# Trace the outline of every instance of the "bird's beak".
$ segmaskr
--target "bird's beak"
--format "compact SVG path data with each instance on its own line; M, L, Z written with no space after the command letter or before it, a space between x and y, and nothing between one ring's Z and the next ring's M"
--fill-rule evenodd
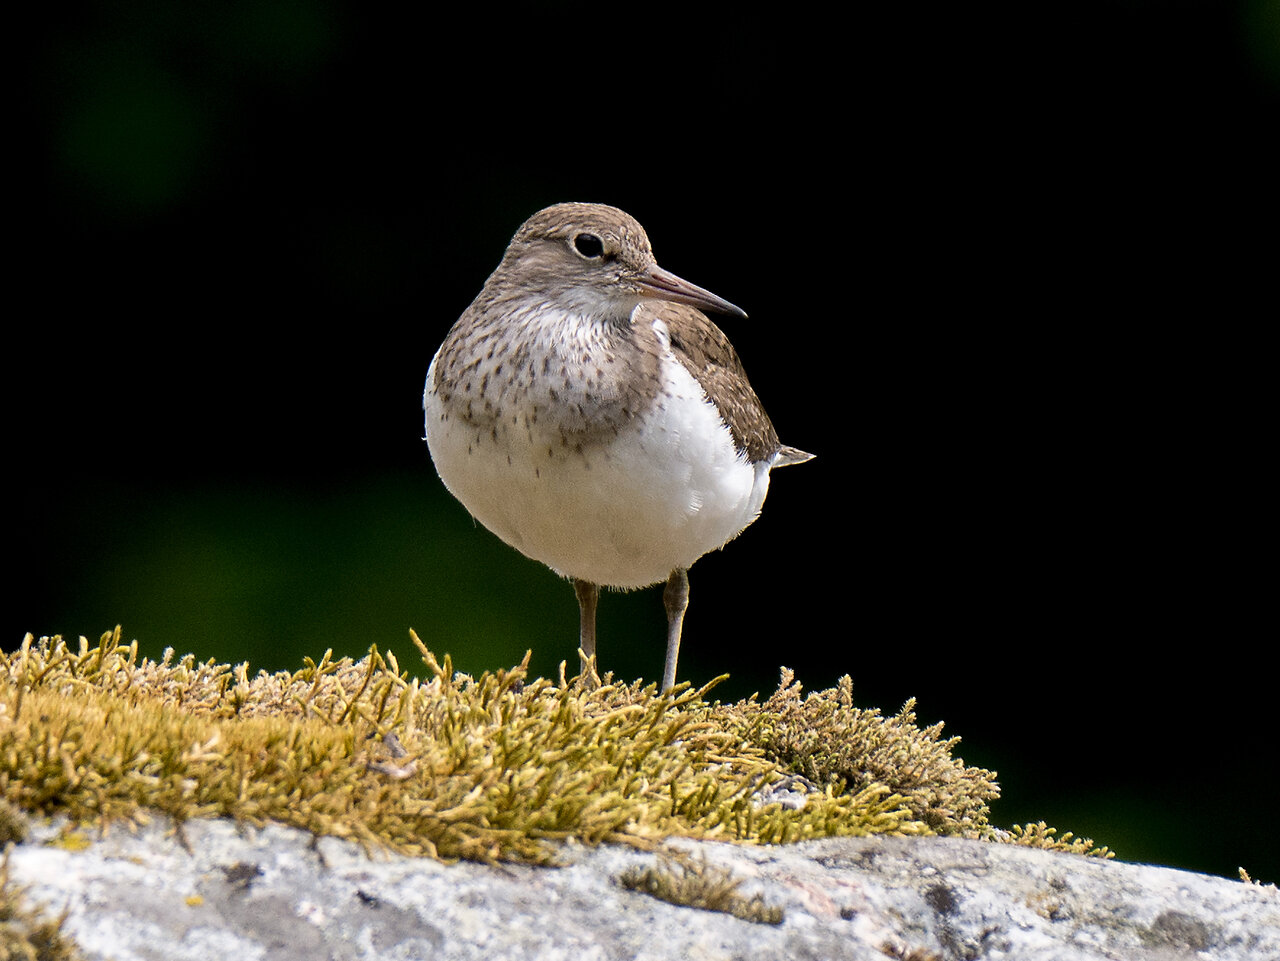
M705 289L697 286L654 264L640 277L641 295L676 302L719 313L733 315L743 318L747 317L746 313L740 308Z

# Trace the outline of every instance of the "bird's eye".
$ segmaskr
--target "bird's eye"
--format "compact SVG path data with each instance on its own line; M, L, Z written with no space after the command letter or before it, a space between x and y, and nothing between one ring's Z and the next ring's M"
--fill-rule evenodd
M604 253L604 246L602 241L598 236L588 233L580 233L573 238L573 245L579 254L588 259L596 259L602 257Z

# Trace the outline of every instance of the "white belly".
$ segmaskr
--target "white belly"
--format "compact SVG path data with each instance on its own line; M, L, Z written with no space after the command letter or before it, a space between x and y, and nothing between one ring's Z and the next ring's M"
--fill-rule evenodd
M446 417L434 390L435 359L429 371L424 399L426 439L435 465L446 487L479 522L513 547L562 575L618 588L639 588L665 580L673 569L690 567L699 557L731 540L757 517L767 494L771 461L753 464L735 449L732 436L694 378L670 356L661 365L667 393L608 442L570 451L556 438L526 430L503 432L498 439L457 418Z

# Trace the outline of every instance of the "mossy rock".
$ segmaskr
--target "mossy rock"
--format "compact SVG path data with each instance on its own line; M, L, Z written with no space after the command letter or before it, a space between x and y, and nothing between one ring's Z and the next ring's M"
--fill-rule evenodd
M941 725L917 727L912 702L892 718L854 706L848 677L833 689L805 696L788 671L774 696L725 704L707 698L713 686L660 693L655 686L574 678L528 679L527 662L475 678L459 674L412 636L429 676L422 680L401 669L394 655L373 649L360 661L326 655L296 672L249 674L248 668L182 658L139 659L136 644L124 645L118 628L94 645L27 636L18 651L0 655L0 796L20 810L102 825L145 820L152 811L177 820L225 816L254 826L274 821L405 853L448 859L554 861L554 839L653 847L671 835L773 844L823 836L956 834L1108 855L1088 840L1057 839L1042 825L1002 833L989 826L987 804L999 794L994 775L951 756L958 739L941 737ZM805 785L797 802L778 793L799 780Z

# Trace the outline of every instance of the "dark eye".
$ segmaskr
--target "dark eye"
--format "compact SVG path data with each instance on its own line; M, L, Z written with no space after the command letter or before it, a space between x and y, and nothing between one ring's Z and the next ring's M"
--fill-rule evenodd
M602 241L598 236L588 233L580 233L573 238L573 244L578 253L588 259L594 259L602 257L604 253L604 246Z

